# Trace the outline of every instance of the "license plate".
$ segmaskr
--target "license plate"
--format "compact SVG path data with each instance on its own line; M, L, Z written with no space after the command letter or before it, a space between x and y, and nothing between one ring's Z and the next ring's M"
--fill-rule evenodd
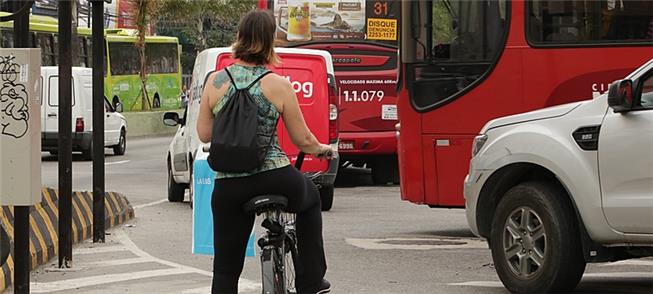
M354 142L352 141L344 141L339 143L339 149L342 150L353 150L354 148Z

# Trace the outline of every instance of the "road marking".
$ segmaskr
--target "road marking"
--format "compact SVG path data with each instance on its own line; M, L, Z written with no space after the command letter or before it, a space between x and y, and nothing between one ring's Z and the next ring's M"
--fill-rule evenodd
M630 260L627 260L602 264L600 266L604 267L609 266L629 266L627 265L636 266L653 266L653 260L643 260L634 259Z
M450 286L460 286L479 287L493 287L491 288L498 287L504 287L504 286L501 282L495 281L468 281L470 282L452 283L447 284Z
M184 290L180 293L183 294L201 294L210 293L211 291L211 287L200 287L202 288L197 288ZM238 290L242 291L244 290L240 289Z
M73 250L73 254L76 255L96 254L114 252L127 251L128 249L123 246L120 246L116 245L114 246L102 246L86 248L77 248Z
M133 207L135 210L160 204L169 201L166 199L163 199L152 202L143 204L134 206Z
M640 278L653 279L653 272L611 272L609 273L588 273L583 275L583 278Z
M344 240L350 245L365 249L376 250L421 250L446 249L487 249L488 247L487 242L481 239L471 238L432 237L434 238L397 238L375 239L366 239L348 238Z
M592 278L593 279L617 278L624 279L628 278L633 279L649 279L653 278L653 272L612 272L610 273L588 273L583 275L583 279ZM490 288L505 287L500 281L467 281L469 282L451 283L446 285L453 286L483 287Z
M100 267L152 262L161 264L170 267L166 269L148 270L114 274L108 274L49 282L35 282L31 283L31 289L32 293L45 293L72 290L84 287L129 281L156 277L187 274L197 274L209 277L214 276L211 272L161 259L153 256L139 248L127 235L123 230L117 229L112 236L122 245L114 245L89 248L79 248L74 251L74 254L90 254L106 252L128 251L138 257L132 258L93 262L78 264L79 269L87 269L93 266ZM261 289L261 283L241 278L239 281L239 292L253 291ZM188 293L206 293L210 292L210 287L201 287L203 288L190 289Z
M152 261L148 258L142 257L137 257L137 258L115 259L100 261L84 263L81 266L88 268L93 267L98 267L115 266L126 265L151 262Z
M105 167L107 165L113 165L122 164L130 162L130 160L122 160L124 161L109 162L105 163Z
M194 271L189 269L175 268L167 269L131 272L116 274L109 274L80 278L70 279L44 283L36 282L31 283L31 293L46 293L60 291L70 290L85 287L113 283L156 277L193 273Z

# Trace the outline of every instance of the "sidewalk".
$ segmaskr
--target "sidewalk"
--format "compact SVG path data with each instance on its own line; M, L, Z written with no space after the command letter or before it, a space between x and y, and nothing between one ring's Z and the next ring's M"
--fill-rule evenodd
M172 262L152 256L139 248L128 236L123 227L118 227L109 231L105 244L96 244L86 241L75 247L73 254L73 268L66 270L58 270L56 261L49 263L33 272L31 278L31 293L175 293L189 294L210 293L210 288L212 273L204 270ZM260 283L241 279L239 293L260 293Z

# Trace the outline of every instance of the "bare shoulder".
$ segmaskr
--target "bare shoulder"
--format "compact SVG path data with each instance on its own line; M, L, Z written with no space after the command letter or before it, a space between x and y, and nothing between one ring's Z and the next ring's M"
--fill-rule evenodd
M262 81L262 86L265 90L276 93L281 93L292 89L291 83L288 78L279 75L275 73L271 73L264 77Z

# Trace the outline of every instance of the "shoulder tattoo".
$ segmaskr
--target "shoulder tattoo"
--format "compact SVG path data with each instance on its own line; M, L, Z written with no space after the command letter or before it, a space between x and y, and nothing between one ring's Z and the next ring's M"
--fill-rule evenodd
M222 88L222 85L223 87L225 83L230 82L230 79L228 75L224 70L221 70L217 72L213 81L213 85L217 88Z

